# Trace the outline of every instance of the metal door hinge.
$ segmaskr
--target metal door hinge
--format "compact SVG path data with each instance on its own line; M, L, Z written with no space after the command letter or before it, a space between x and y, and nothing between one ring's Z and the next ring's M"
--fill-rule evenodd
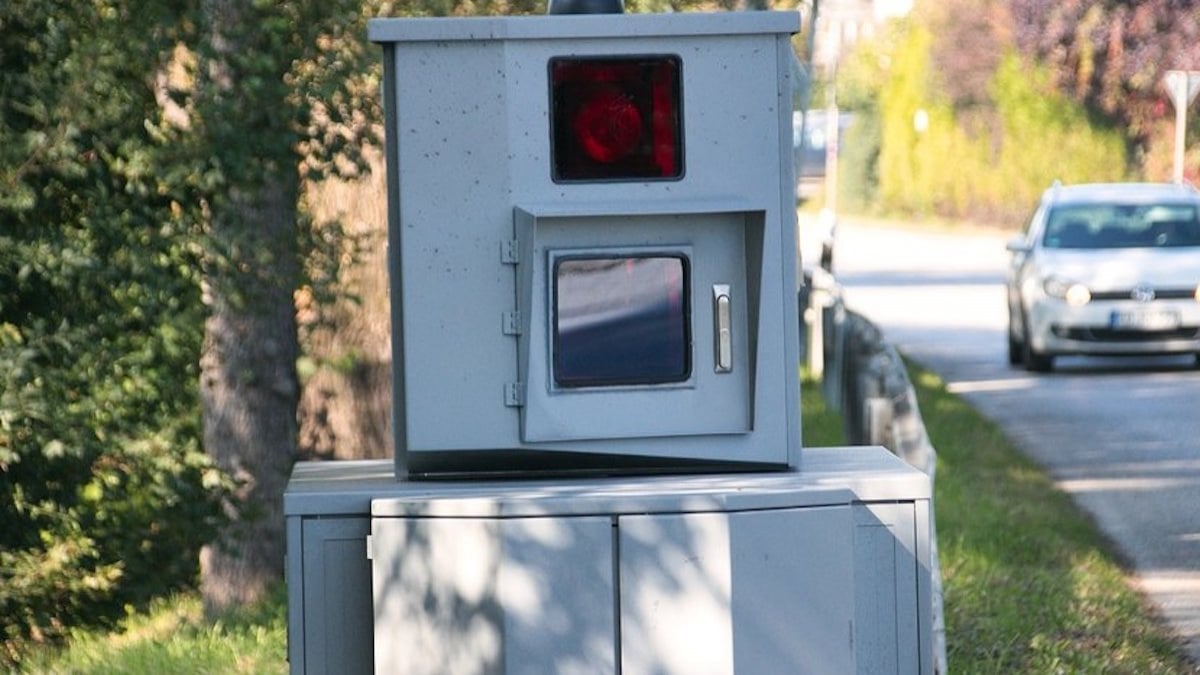
M523 383L519 382L505 384L505 405L509 407L520 407L524 405L525 401L525 388Z
M515 239L501 241L501 262L505 264L518 264L520 259L518 241Z
M502 316L502 330L503 334L516 336L522 334L521 315L519 311L505 311Z

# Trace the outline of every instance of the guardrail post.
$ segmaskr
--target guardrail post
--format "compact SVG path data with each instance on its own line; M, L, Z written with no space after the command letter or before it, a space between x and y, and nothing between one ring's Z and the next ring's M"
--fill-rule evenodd
M829 355L827 351L828 343L828 333L831 317L830 310L840 303L840 295L832 276L824 270L818 269L805 273L808 305L803 310L803 316L808 325L806 354L809 373L813 378L823 379Z
M821 270L814 270L804 315L808 325L808 363L812 376L820 378L827 407L841 414L848 444L882 445L914 467L926 473L933 483L936 469L936 451L929 438L920 414L915 392L899 352L884 340L881 331L867 319L846 310L838 286L831 275ZM931 628L935 659L934 672L940 675L946 674L944 599L935 523L931 517L930 527L932 615Z
M892 401L888 398L883 396L868 397L864 402L863 417L864 430L862 434L866 445L878 445L886 447L893 445L891 441L891 431L893 419Z

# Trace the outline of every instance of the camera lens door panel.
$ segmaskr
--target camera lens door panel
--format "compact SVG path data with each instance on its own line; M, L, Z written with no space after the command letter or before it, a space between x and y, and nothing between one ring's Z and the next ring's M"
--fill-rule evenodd
M522 410L522 442L534 443L576 440L748 433L753 428L752 401L755 306L757 273L752 273L761 251L747 251L761 242L762 213L751 210L660 214L539 216L518 212L518 240L529 240L518 287L525 296L517 302L529 328L521 333L520 368L526 393Z

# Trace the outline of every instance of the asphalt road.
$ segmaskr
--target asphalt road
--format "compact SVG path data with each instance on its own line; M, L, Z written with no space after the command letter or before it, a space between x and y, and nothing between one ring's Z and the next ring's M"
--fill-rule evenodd
M950 390L962 396L989 418L997 422L1025 453L1044 466L1060 488L1070 493L1126 555L1138 584L1184 640L1194 661L1200 665L1200 371L1190 357L1106 358L1074 357L1056 359L1054 373L1034 375L1008 366L1005 339L1006 315L1004 285L1007 234L985 231L967 233L933 232L843 220L837 230L834 272L845 293L847 306L872 320L904 354L941 375ZM810 233L815 227L802 216L801 237L805 261L816 252Z

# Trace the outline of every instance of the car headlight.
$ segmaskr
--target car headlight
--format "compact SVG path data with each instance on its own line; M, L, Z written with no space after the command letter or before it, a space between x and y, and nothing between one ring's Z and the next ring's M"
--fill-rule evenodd
M1200 303L1200 284L1198 284L1195 291L1194 296L1195 300Z
M1091 299L1091 292L1085 285L1065 279L1061 277L1050 276L1043 283L1043 288L1048 296L1065 300L1070 306L1085 306Z

